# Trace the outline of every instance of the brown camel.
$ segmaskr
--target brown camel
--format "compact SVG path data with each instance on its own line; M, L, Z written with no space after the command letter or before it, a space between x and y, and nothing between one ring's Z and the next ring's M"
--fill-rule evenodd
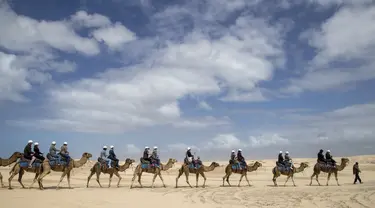
M0 158L0 166L7 166L17 161L17 159L22 157L22 153L18 152L15 152L11 155L12 156L7 159ZM3 177L0 171L0 179L1 187L4 188L3 179Z
M272 170L273 176L272 182L273 181L275 186L278 186L276 182L276 180L279 176L284 175L288 176L287 177L286 182L285 180L284 186L285 186L289 179L290 178L291 178L294 186L296 186L294 180L294 174L297 173L301 172L308 167L308 163L307 162L303 162L299 165L301 166L297 168L294 167L292 171L286 171L284 170L280 171L276 165Z
M68 185L69 189L71 189L70 180L70 174L72 169L81 167L92 157L91 153L84 152L86 153L83 153L81 159L78 161L71 159L68 165L69 166L53 166L51 167L48 159L47 158L43 161L42 166L43 171L39 177L38 180L39 187L42 191L44 188L42 182L43 178L49 174L50 174L51 170L58 172L62 172L62 174L59 182L57 185L56 189L59 189L60 184L66 175L67 177Z
M162 178L161 172L162 170L165 171L171 168L173 165L177 160L172 158L170 158L167 163L166 165L160 164L160 168L158 167L151 167L149 163L147 167L148 168L143 168L142 165L142 163L137 165L137 166L135 169L130 188L133 188L133 184L135 180L135 179L138 175L138 184L139 182L141 189L143 186L141 182L141 177L143 172L155 174L154 175L151 188L154 188L154 183L157 176L159 176L163 184L164 189L166 187L164 183L163 176Z
M135 162L135 160L133 159L127 158L124 165L119 166L119 169L115 168L103 168L101 164L98 162L96 162L92 168L90 170L91 172L87 180L87 188L88 188L91 177L96 173L96 180L101 188L102 186L100 183L99 178L101 173L108 174L109 174L109 182L108 189L111 185L111 181L114 174L115 175L117 176L119 180L118 179L117 187L119 187L120 182L122 178L119 174L119 172L122 172L129 168L131 164Z
M41 165L37 166L32 165L34 166L32 168L26 167L21 167L20 165L20 161L15 164L9 173L10 175L9 179L8 180L9 185L9 189L12 189L11 182L13 179L17 174L19 175L18 180L19 183L21 184L22 188L25 188L24 184L22 182L22 178L25 172L35 173L35 176L32 183L29 187L30 189L37 180L38 176L41 174L43 169L41 160L36 159L33 164L38 163Z
M181 176L184 172L185 173L186 179L187 184L192 188L191 184L189 182L189 173L193 173L196 174L196 187L198 187L198 183L199 175L203 176L204 182L202 186L204 189L206 181L206 177L204 173L205 172L213 171L215 168L220 166L218 163L214 162L212 162L210 166L206 166L202 164L199 168L195 169L196 168L190 168L189 165L186 165L185 162L179 170L179 173L177 177L176 178L176 189L178 186L178 180Z
M259 166L260 167L263 165L259 162L257 161L251 166L247 165L247 170L241 169L242 170L234 169L232 168L233 164L228 164L225 169L225 171L226 175L223 178L223 187L224 185L225 178L229 186L231 186L230 181L229 183L229 178L232 173L234 173L241 174L238 185L239 188L240 186L240 184L244 176L249 186L250 186L249 180L248 180L247 176L247 172L251 172L257 170Z
M310 186L312 185L312 180L314 176L316 176L316 180L320 187L320 185L321 185L318 179L318 175L319 175L321 171L327 173L328 173L327 180L327 185L326 183L327 187L332 173L334 174L338 186L340 186L340 185L338 181L338 171L341 171L346 167L349 160L348 158L341 158L341 164L335 168L333 167L328 167L328 166L317 163L315 164L314 168L314 172L311 177Z

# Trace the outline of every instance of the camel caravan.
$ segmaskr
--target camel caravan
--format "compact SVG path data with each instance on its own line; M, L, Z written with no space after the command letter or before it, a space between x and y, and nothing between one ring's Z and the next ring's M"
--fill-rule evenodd
M18 181L23 188L22 178L25 172L35 174L34 178L29 187L30 189L38 181L39 189L44 190L43 179L52 172L50 171L61 172L61 177L55 189L60 189L60 184L66 176L68 183L68 187L71 188L70 181L71 171L75 168L81 167L88 162L92 155L91 153L84 152L79 160L74 160L70 158L68 150L68 143L64 142L59 151L56 147L56 142L53 141L45 158L39 148L39 143L29 140L23 152L15 152L7 159L0 158L0 166L8 166L15 163L9 172L10 176L8 180L9 185L9 189L12 189L12 180L18 174ZM101 173L109 175L108 187L111 187L112 176L114 175L118 178L117 187L120 187L121 178L120 173L126 170L135 163L135 159L127 158L122 166L114 151L114 146L110 146L109 154L107 154L107 146L104 146L96 162L92 167L88 176L86 187L89 188L89 184L92 176L96 175L96 181L101 188L100 177ZM154 184L157 177L161 180L163 187L166 187L162 176L162 172L171 169L178 160L171 158L164 165L160 161L158 151L158 147L155 146L150 155L150 148L146 146L143 153L143 157L140 158L140 162L135 168L131 182L130 188L134 188L134 184L136 177L141 189L143 186L141 180L143 172L153 174L152 184L151 187L154 188ZM201 175L204 181L202 187L205 187L207 179L205 173L211 171L220 166L217 162L213 162L208 166L203 164L199 156L196 159L188 146L185 156L184 162L178 170L175 186L177 189L179 178L184 174L186 178L186 182L190 188L194 187L189 183L189 174L195 174L196 178L196 182L195 186L198 187L198 180ZM246 173L255 171L262 166L262 163L257 161L251 165L247 164L242 154L242 150L238 149L237 153L233 150L228 164L225 168L225 173L222 186L225 187L225 182L231 187L229 179L232 174L240 174L240 178L238 182L239 187L244 176L248 186L251 186ZM338 172L343 170L349 162L349 158L341 158L341 164L336 166L336 161L332 158L329 150L323 156L323 150L320 150L311 176L310 187L315 176L318 185L321 185L318 179L319 174L323 172L327 173L327 186L332 174L334 174L338 187ZM284 155L280 150L275 166L272 170L274 186L278 186L276 180L279 176L283 175L287 176L284 187L290 178L295 186L294 178L294 174L302 172L309 167L308 162L302 162L296 168L287 150ZM2 188L4 188L3 177L0 172L0 183Z

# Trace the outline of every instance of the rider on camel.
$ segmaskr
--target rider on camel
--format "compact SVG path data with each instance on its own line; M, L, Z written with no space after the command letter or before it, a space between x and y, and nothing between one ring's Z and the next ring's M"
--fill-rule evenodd
M184 162L185 160L185 164L189 165L188 164L191 162L192 163L194 168L196 169L197 168L195 163L194 156L191 152L191 148L189 147L188 146L186 153Z
M286 151L285 154L285 158L284 162L285 160L284 165L286 165L288 168L289 166L292 171L293 169L293 165L292 160L290 156L288 151Z
M336 168L336 162L333 158L330 153L330 150L327 150L325 157L326 157L326 162L332 164L334 168L335 166Z
M284 162L284 158L282 153L284 152L280 151L278 155L278 164L284 166L285 166Z
M63 146L62 145L59 153L61 156L62 157L66 160L67 164L67 166L69 165L70 161L71 158L70 158L68 150L68 145L66 141L65 143L64 141Z
M109 159L106 150L107 152L107 146L103 146L103 149L100 154L100 158L105 161L106 161L107 165L108 163L108 168L111 168L111 162L113 162Z
M50 148L49 149L49 153L50 157L53 157L48 159L52 160L50 159L54 160L57 160L57 163L60 164L60 158L57 154L58 151L56 147L56 143L54 140L51 144Z
M240 169L241 171L242 167L246 170L247 169L247 165L245 159L242 154L242 150L240 149L238 149L237 155L237 159L240 164L239 170Z
M143 158L142 156L143 161L148 161L151 165L152 162L150 157L149 156L149 148L150 147L146 146L143 153Z
M195 163L198 167L198 164L200 166L204 165L203 164L201 160L199 155L195 161Z
M160 161L159 156L157 151L158 147L156 146L154 146L153 151L151 155L151 160L154 161L157 166L160 167Z
M38 159L42 161L46 160L45 159L45 157L44 157L42 152L40 151L39 147L39 143L37 142L34 143L34 149L33 147L34 152L34 156Z
M118 168L119 168L119 160L118 160L114 151L114 147L112 144L110 147L108 159L109 159L115 162L115 167Z
M319 153L317 155L317 162L320 163L326 164L327 161L326 160L323 153L323 149L320 149Z
M32 147L33 141L31 140L29 140L27 145L26 145L24 149L24 153L23 157L26 159L30 160L29 164L29 168L32 168L32 165L35 159L34 154L33 150L32 152Z

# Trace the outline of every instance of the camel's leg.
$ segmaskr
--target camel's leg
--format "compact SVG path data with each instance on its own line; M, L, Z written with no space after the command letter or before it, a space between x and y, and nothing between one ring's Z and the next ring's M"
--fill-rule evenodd
M109 181L108 188L110 188L113 175L113 172L109 174Z
M245 174L245 178L248 184L248 186L251 186L247 176L247 174Z
M327 181L326 186L330 185L329 184L329 181L331 176L331 172L329 172L327 177Z
M122 178L119 173L120 172L115 171L114 174L118 177L118 181L117 186L118 188L120 186L120 182Z
M286 185L286 184L291 176L289 175L288 175L286 180L284 184L285 187Z
M152 183L151 188L154 188L154 183L157 176L157 173L154 173Z
M12 189L11 184L12 179L20 172L15 170L11 173L13 174L9 177L8 181L9 185L9 189Z
M227 175L226 182L227 182L230 187L231 185L229 181L229 179L232 173L230 171Z
M204 173L205 172L201 172L200 175L203 177L204 181L202 187L205 188L206 178L206 177Z
M143 186L141 182L142 172L138 174L138 182L140 186L140 187L144 187Z
M1 173L0 174L0 179L1 187L4 188L5 187L3 181L3 177Z
M177 177L176 178L176 184L175 188L177 188L178 184L177 186L178 182L178 180L181 176L183 173L183 169L181 169L183 168L179 169L179 173Z
M33 180L33 181L29 187L29 189L31 189L36 181L37 181L37 179L39 175L38 171L35 175L34 179Z
M185 170L187 171L183 171L185 172L186 182L191 188L192 188L192 187L189 181L189 170Z
M87 189L89 187L89 183L92 177L95 173L95 171L91 171L89 177L88 175L87 183L87 187L86 185Z
M338 186L340 186L339 182L338 181L338 172L334 172L335 179L337 183Z
M26 188L25 187L22 182L22 178L25 171L21 168L19 172L18 182L21 184L22 188Z
M196 176L196 188L198 188L198 183L199 177L199 173L197 171Z
M278 176L275 174L274 173L273 178L272 180L275 186L278 186L276 180Z
M69 189L71 189L70 179L70 175L71 171L70 169L67 173L67 177L68 185Z
M43 178L49 174L50 174L51 170L49 169L46 170L46 168L44 172L43 170L43 172L39 177L38 179L39 187L42 191L44 188L42 184L42 182Z
M293 184L293 186L296 186L294 180L294 175L291 176L291 177Z
M225 186L224 182L225 184L225 179L227 178L227 174L225 174L225 176L223 178L223 186L222 184L223 188Z
M244 174L241 174L238 185L239 188L240 186L240 184L244 176Z
M96 180L100 187L102 188L102 186L100 182L100 178L101 170L96 170Z
M311 178L309 186L310 185L311 186L312 185L312 181L314 176L317 176L315 172L311 175L311 176L310 180Z
M64 171L61 176L60 180L56 187L56 189L59 189L60 188L60 184L63 180L65 176L67 173L68 172Z
M161 178L162 183L164 188L166 188L166 186L164 182L163 178L160 172L159 171L159 175L158 173L160 180Z
M133 182L134 183L136 176L137 178L137 174L138 173L134 172L131 184L130 188L134 187L133 186Z

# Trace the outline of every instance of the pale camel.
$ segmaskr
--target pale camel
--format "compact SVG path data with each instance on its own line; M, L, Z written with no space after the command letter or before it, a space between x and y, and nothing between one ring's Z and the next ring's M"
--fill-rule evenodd
M340 186L339 182L338 181L338 171L341 171L346 167L349 160L348 158L341 158L341 164L335 168L333 167L329 167L325 165L322 165L318 163L315 164L314 168L314 172L311 177L310 186L312 185L312 180L314 176L316 176L316 180L319 186L321 185L318 179L318 175L319 175L321 171L327 173L328 173L327 180L327 185L326 183L327 187L332 173L334 173L335 178L338 186Z
M135 162L135 160L133 159L127 158L124 165L119 166L119 168L102 168L102 165L98 162L96 162L92 168L89 170L91 171L89 177L88 175L87 184L87 188L88 188L91 177L96 173L96 180L98 183L101 188L102 186L100 182L99 179L101 173L108 174L109 174L109 182L108 189L111 185L111 181L114 174L115 175L117 176L119 180L118 179L117 187L119 187L122 177L120 176L119 172L122 172L129 168L131 164Z
M18 152L15 152L11 155L12 156L7 159L0 158L0 166L7 166L17 161L17 159L22 157L22 153ZM3 177L0 171L0 179L1 187L4 188Z
M78 161L71 159L68 165L66 166L53 166L51 167L48 159L47 158L43 161L42 166L43 171L39 177L38 180L39 187L42 191L44 188L42 182L43 178L49 174L50 174L51 170L58 172L62 172L62 174L59 182L56 187L58 190L60 185L66 174L67 178L68 184L69 189L71 189L70 180L70 174L72 169L81 167L92 157L91 153L84 152L86 153L83 153L81 159Z
M286 182L285 180L284 186L285 186L289 179L290 178L291 178L294 186L296 186L294 180L294 174L297 173L301 172L306 168L308 167L308 163L307 162L303 162L299 165L301 166L297 168L294 167L292 171L283 171L285 170L280 171L276 165L272 170L273 176L272 182L273 181L275 186L278 186L276 182L276 179L281 175L286 175L287 177Z
M154 183L157 176L161 179L164 188L166 187L164 183L163 176L162 178L161 171L165 171L171 168L173 165L177 160L172 158L170 158L167 163L166 165L160 164L160 168L158 167L151 167L149 163L149 165L148 168L142 168L142 163L137 165L134 172L131 185L130 188L133 188L133 184L135 180L136 177L138 177L138 184L139 182L141 189L143 186L141 182L141 177L143 172L150 173L154 174L152 184L152 186L150 187L154 188Z
M232 167L233 164L228 164L225 169L225 171L226 175L223 178L223 187L224 185L225 178L229 186L231 186L230 181L229 183L229 178L232 173L241 174L238 185L239 188L240 186L240 184L244 176L249 186L251 186L247 177L247 172L251 172L256 170L259 168L257 167L262 167L262 165L260 162L256 161L252 166L248 165L246 171L245 169L237 170L239 169L233 170Z
M42 163L40 160L36 159L34 162L34 164L36 163L40 163L40 166L36 167L36 166L31 167L33 168L25 167L21 167L19 162L17 162L9 172L10 176L8 180L9 185L9 189L12 189L11 182L13 179L17 174L19 175L18 180L18 181L22 187L23 188L25 188L24 184L22 182L22 178L25 172L35 173L35 176L32 183L29 187L30 189L32 186L36 181L38 177L42 172Z
M213 171L215 168L220 166L218 163L214 162L212 162L210 166L206 166L202 164L199 168L195 169L196 168L190 168L189 165L187 165L184 163L179 170L179 173L177 177L176 178L176 189L178 186L178 181L182 174L185 173L186 179L187 184L192 188L191 184L189 182L189 173L195 173L196 175L196 187L198 187L198 183L199 175L203 176L204 182L202 186L204 189L206 181L206 177L204 173L205 172Z

